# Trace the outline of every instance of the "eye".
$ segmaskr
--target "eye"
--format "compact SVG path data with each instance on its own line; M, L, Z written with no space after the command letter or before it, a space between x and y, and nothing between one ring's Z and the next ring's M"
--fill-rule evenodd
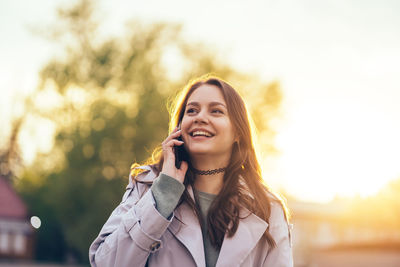
M197 111L193 108L188 108L186 111L187 114L194 113Z
M215 113L225 114L224 113L222 110L218 109L214 109L210 112Z

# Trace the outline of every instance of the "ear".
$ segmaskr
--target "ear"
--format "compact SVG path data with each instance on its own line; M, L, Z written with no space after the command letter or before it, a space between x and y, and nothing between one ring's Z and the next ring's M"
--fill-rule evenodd
M235 143L239 144L239 140L240 140L238 136L235 136L234 143Z
M239 146L240 136L237 131L234 131L234 143L237 143Z

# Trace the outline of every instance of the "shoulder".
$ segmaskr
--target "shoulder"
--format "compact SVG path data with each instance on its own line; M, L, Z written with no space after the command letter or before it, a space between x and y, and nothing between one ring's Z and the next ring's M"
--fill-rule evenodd
M129 182L126 188L128 189L141 186L144 185L151 185L153 182L157 177L158 176L154 167L150 165L142 165L144 166L140 166L132 168L129 177Z
M129 175L128 184L126 187L126 190L122 198L122 204L129 198L136 199L140 199L148 190L157 176L155 170L148 165L138 166L131 167L131 171Z
M269 191L267 193L268 197L270 200L270 214L269 223L271 227L289 223L290 214L285 202L280 196Z

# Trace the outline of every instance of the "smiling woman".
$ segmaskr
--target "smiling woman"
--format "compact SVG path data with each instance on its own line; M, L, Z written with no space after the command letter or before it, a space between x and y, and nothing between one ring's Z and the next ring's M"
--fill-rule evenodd
M181 124L182 136L186 150L190 151L191 159L191 164L194 168L199 169L224 167L229 161L232 150L233 144L238 141L228 114L227 106L222 93L218 87L214 85L204 84L197 88L190 96L186 105L185 112ZM216 188L213 193L217 193L218 189Z
M190 82L182 91L175 104L170 123L170 134L162 144L162 150L153 157L149 165L134 168L121 203L114 211L91 246L89 253L91 266L293 266L290 227L287 210L283 201L264 184L252 139L252 134L247 111L241 97L228 83L216 77L207 75ZM180 153L175 152L180 149L188 156L180 158Z

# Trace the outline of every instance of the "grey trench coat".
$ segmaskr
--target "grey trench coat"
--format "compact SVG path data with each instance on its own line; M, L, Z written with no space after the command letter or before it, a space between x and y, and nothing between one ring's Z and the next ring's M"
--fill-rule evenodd
M155 201L148 185L134 182L129 176L129 183L123 196L122 201L113 212L90 247L89 252L89 258L92 266L102 267L151 266L174 267L178 266L189 267L205 267L205 258L201 228L195 215L188 205L184 203L177 207L169 220L165 219L157 210L155 206ZM229 238L225 236L216 265L218 267L227 266L255 266L288 267L293 265L291 238L291 228L285 219L283 211L279 204L273 202L269 224L244 208L241 212L241 215L251 214L240 221L237 231L233 237ZM157 177L150 167L145 165L146 171L139 175L138 179L145 182L151 182ZM265 238L261 238L267 226L278 247L271 249ZM193 196L192 188L188 188L189 192Z

